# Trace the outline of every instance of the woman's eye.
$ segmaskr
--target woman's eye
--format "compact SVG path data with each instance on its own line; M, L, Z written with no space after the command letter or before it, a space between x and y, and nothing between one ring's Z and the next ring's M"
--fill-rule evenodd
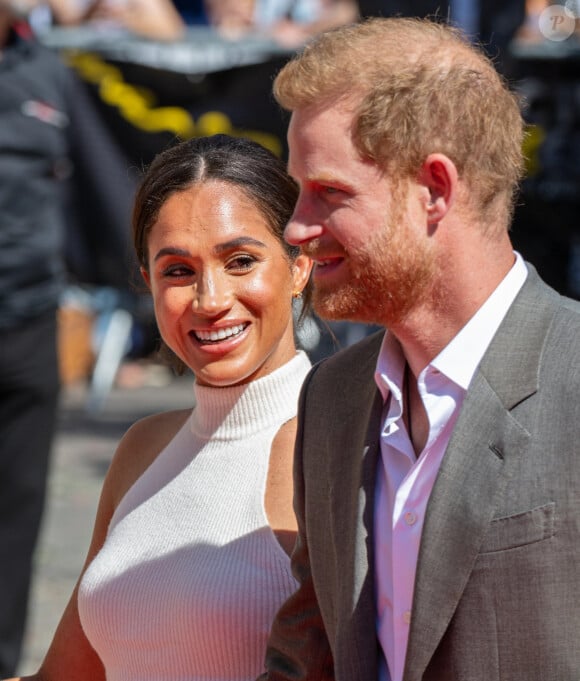
M171 278L180 278L189 276L194 273L192 269L182 264L177 265L172 265L164 268L162 272L163 276Z
M245 270L249 269L255 264L256 260L253 256L247 255L239 255L234 258L228 262L228 266L230 269Z

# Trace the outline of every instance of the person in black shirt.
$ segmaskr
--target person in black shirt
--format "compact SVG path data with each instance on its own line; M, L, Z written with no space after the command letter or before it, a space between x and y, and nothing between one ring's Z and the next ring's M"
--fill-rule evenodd
M84 237L78 215L72 219L72 182L87 185L99 175L103 185L91 200L103 208L100 237L109 250L113 206L103 181L123 183L123 171L102 173L110 146L84 86L58 56L35 41L27 24L16 18L16 10L5 0L0 0L0 552L0 678L14 676L23 640L33 557L43 510L50 450L55 430L60 382L57 352L57 315L61 294L70 274L69 253ZM88 205L89 195L74 194ZM97 257L87 252L87 263ZM124 268L123 279L128 279L128 267ZM126 191L128 207L131 200L130 191Z

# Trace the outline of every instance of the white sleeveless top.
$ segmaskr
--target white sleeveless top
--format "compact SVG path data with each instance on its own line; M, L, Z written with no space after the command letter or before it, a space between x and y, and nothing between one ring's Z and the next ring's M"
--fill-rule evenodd
M107 681L210 681L253 680L263 670L267 636L278 608L297 586L290 570L290 561L268 524L263 504L271 444L281 425L296 415L298 394L311 362L301 351L290 362L274 372L247 385L221 388L194 385L196 405L185 425L126 494L113 515L104 545L84 574L79 590L78 607L85 634L105 665Z

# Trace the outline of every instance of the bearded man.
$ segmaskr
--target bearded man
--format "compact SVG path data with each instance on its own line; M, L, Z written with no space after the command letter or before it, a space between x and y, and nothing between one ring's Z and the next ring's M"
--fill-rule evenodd
M523 123L517 100L487 58L451 27L419 19L375 19L321 35L285 66L275 81L275 97L292 114L289 129L289 170L300 186L300 196L285 237L314 259L315 308L322 317L380 324L385 330L314 366L301 395L295 463L295 502L299 531L293 562L300 586L275 619L267 659L267 679L362 681L577 681L580 663L580 443L580 306L550 289L512 247L508 231L522 166Z

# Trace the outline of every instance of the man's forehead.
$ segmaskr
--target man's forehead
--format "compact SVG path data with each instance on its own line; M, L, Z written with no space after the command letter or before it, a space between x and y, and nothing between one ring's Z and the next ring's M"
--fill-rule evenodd
M291 113L290 124L294 121L294 125L298 121L300 125L317 120L330 117L352 121L362 101L359 94L337 94L336 97L325 97L318 101L295 108Z
M355 147L350 145L344 140L336 140L332 143L334 138L331 134L329 143L322 146L315 143L306 145L300 143L295 147L289 145L288 168L289 174L303 187L307 185L327 185L342 188L348 188L354 191L362 191L365 185L383 180L387 177L383 169L373 160L363 158Z
M337 128L324 125L324 119L321 125L310 125L308 121L302 126L300 120L293 124L289 131L288 138L288 170L291 175L305 180L310 179L319 181L335 179L340 166L353 154L348 140Z
M353 114L342 107L327 107L311 107L297 110L292 113L288 130L288 144L291 160L297 153L301 156L308 155L327 156L339 151L347 151L353 143Z

